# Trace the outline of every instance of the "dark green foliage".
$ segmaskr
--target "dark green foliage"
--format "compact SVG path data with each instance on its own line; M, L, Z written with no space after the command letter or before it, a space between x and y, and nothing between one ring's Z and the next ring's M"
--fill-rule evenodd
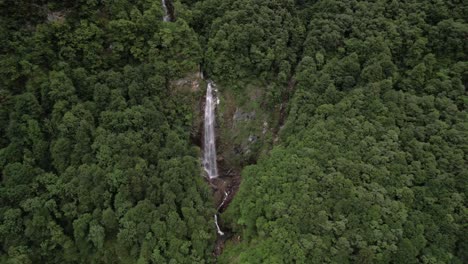
M468 192L468 177L466 169L467 116L466 109L468 10L464 1L263 0L174 0L176 21L164 24L161 2L132 0L28 1L0 0L0 263L212 263L216 235L212 220L215 210L208 185L202 180L198 149L189 142L199 93L188 94L170 88L173 81L202 69L220 84L220 95L233 94L246 102L252 93L265 96L251 103L280 121L265 128L276 145L254 165L242 170L243 181L235 198L223 216L223 230L230 228L234 233L218 263L468 263L466 196Z
M15 4L19 9L9 7L10 13L2 12L2 34L6 35L2 44L1 66L2 86L0 97L0 177L0 263L163 263L176 261L180 263L198 263L209 262L215 233L211 223L213 211L207 185L202 181L197 149L189 145L190 115L189 100L167 89L165 81L196 70L200 59L200 48L195 34L180 17L177 23L162 23L160 3L150 4L136 4L120 1L104 4L88 1L79 7L67 3L31 4L49 12L48 8L56 9L66 17L62 20L48 21L44 17L32 16L23 21L30 27L20 27L18 13L27 16L33 11L28 4ZM11 28L5 25L12 21Z
M466 157L466 106L465 85L467 79L466 44L460 34L468 29L461 15L438 14L436 18L427 16L430 10L457 9L449 4L412 1L394 1L390 4L379 1L319 1L305 10L310 20L304 47L304 56L298 66L295 77L298 82L286 124L281 134L282 143L256 165L248 167L243 171L243 181L239 192L223 217L231 222L243 241L238 245L230 245L221 259L221 263L466 263L466 257L466 196L467 192Z
M216 76L232 81L241 78L252 78L269 79L278 74L283 83L291 73L291 64L295 63L304 30L295 14L294 6L292 1L224 1L222 8L226 11L221 17L214 20L210 30L210 37L206 57L208 69Z

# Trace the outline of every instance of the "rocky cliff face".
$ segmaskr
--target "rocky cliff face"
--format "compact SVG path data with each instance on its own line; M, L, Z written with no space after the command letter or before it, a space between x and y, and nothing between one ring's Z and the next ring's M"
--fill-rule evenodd
M276 110L266 110L262 101L264 96L262 91L265 91L264 87L252 84L246 86L244 91L242 91L241 96L234 94L231 89L225 89L221 86L219 89L220 93L220 104L218 118L218 125L220 141L218 149L219 154L223 160L221 161L225 167L232 169L239 169L245 166L256 162L259 156L271 147L273 135L273 126L270 124L277 124L277 119Z
M260 85L250 84L236 94L231 87L223 87L223 84L216 84L217 90L216 96L219 102L216 108L216 120L215 124L216 137L218 173L219 177L207 180L208 184L212 187L214 200L214 207L217 208L218 216L227 208L239 189L241 178L241 169L247 165L256 163L260 155L269 151L273 144L280 125L281 113L281 106L267 110L263 101L265 97L263 93L266 89ZM203 125L207 82L199 72L191 72L183 78L170 81L169 85L171 90L184 95L185 100L190 100L192 106L193 120L191 131L192 140L202 151ZM221 254L225 240L231 240L236 237L224 222L221 216L217 218L218 237L214 251L215 255ZM200 174L202 174L202 166L200 166Z
M218 157L218 161L220 164L220 176L227 176L232 175L246 165L254 163L260 154L268 150L272 143L274 129L278 121L278 115L276 110L270 111L266 111L262 106L262 87L251 85L247 86L245 92L248 96L240 97L232 93L231 89L224 89L222 85L218 84L218 97L220 102L216 110L216 137ZM201 147L201 141L203 126L203 121L204 97L206 86L206 82L198 72L188 73L184 78L173 80L170 83L171 90L186 94L190 99L192 103L193 119L193 125L191 131L192 140L197 145Z

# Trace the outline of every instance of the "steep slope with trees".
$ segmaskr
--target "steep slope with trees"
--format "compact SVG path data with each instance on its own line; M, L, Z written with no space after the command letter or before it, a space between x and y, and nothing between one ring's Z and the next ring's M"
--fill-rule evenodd
M232 243L225 251L220 263L463 263L467 261L466 224L467 213L466 206L467 183L466 164L466 85L468 69L465 38L468 30L462 6L446 3L365 1L318 1L303 10L308 22L308 32L304 45L304 53L295 76L298 83L286 125L281 133L281 144L256 165L247 167L243 172L243 181L238 194L223 217L232 223L232 228L240 235L240 244Z
M160 2L126 1L115 1L104 4L91 1L85 3L55 2L43 6L38 3L11 3L1 2L1 25L3 37L0 73L2 83L0 113L0 168L2 181L0 187L0 263L151 263L201 263L210 261L215 235L211 225L213 210L210 192L200 176L199 151L188 142L193 113L190 106L195 99L168 89L168 81L198 68L200 53L197 37L181 17L174 23L163 23Z
M329 263L468 263L466 197L468 193L467 144L468 22L468 10L464 1L376 0L173 0L175 21L164 23L162 1L137 0L21 1L2 0L0 4L0 263L10 263ZM200 68L219 85L218 129L223 162L234 167L259 162L243 169L240 190L221 217L227 241L223 254L214 258L216 231L212 218L216 211L212 192L202 177L199 148L192 143L200 118L196 110L203 92L176 86L196 75Z

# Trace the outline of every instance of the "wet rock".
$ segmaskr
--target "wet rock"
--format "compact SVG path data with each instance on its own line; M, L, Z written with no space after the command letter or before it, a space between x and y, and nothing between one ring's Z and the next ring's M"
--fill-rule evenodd
M242 153L243 151L241 146L240 145L236 145L233 147L233 151L235 155L243 154Z
M183 78L171 81L170 85L172 89L177 90L182 90L195 92L200 90L200 85L201 79L200 74L198 72L190 74Z
M52 12L54 11L48 11L47 14L47 21L50 22L64 22L65 20L66 11L58 11Z
M254 135L249 135L248 141L251 143L255 143L258 139L258 137Z
M265 135L268 130L268 122L264 121L263 125L262 134Z
M241 121L245 121L252 120L256 118L256 114L255 111L249 112L245 112L240 109L241 108L236 108L236 112L234 113L233 120L236 122Z

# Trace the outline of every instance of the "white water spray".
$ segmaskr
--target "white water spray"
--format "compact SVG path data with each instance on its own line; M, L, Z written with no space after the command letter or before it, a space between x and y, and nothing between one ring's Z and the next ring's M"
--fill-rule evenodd
M166 22L170 22L170 17L168 11L167 5L166 4L166 0L160 0L162 1L162 5L164 12L163 21Z
M216 98L213 95L213 83L210 81L208 81L206 97L204 119L204 150L203 165L209 179L217 178L218 174L216 153L215 134L215 128L214 130L215 122L215 109L217 102Z
M217 207L218 214L220 210L225 203L229 196L229 192L224 191L224 198L220 205ZM222 236L224 235L224 232L222 232L218 224L218 218L216 213L214 216L215 223L217 230L218 234Z
M215 223L217 230L218 234L222 236L224 235L224 232L222 232L218 224L217 215L216 213L214 216Z
M215 133L215 109L217 104L219 104L219 99L213 95L214 85L213 81L208 81L207 88L205 103L204 122L204 133L203 156L203 163L204 169L210 181L211 180L218 177L217 160L216 154ZM216 226L217 232L220 236L224 236L224 232L222 232L219 226L218 221L218 213L220 209L226 201L229 193L224 192L225 196L222 202L217 209L218 212L214 215L214 221ZM203 74L204 73L200 72L200 77L203 78Z
M220 205L218 206L217 210L219 211L225 203L227 199L229 196L229 192L224 191L224 198Z

